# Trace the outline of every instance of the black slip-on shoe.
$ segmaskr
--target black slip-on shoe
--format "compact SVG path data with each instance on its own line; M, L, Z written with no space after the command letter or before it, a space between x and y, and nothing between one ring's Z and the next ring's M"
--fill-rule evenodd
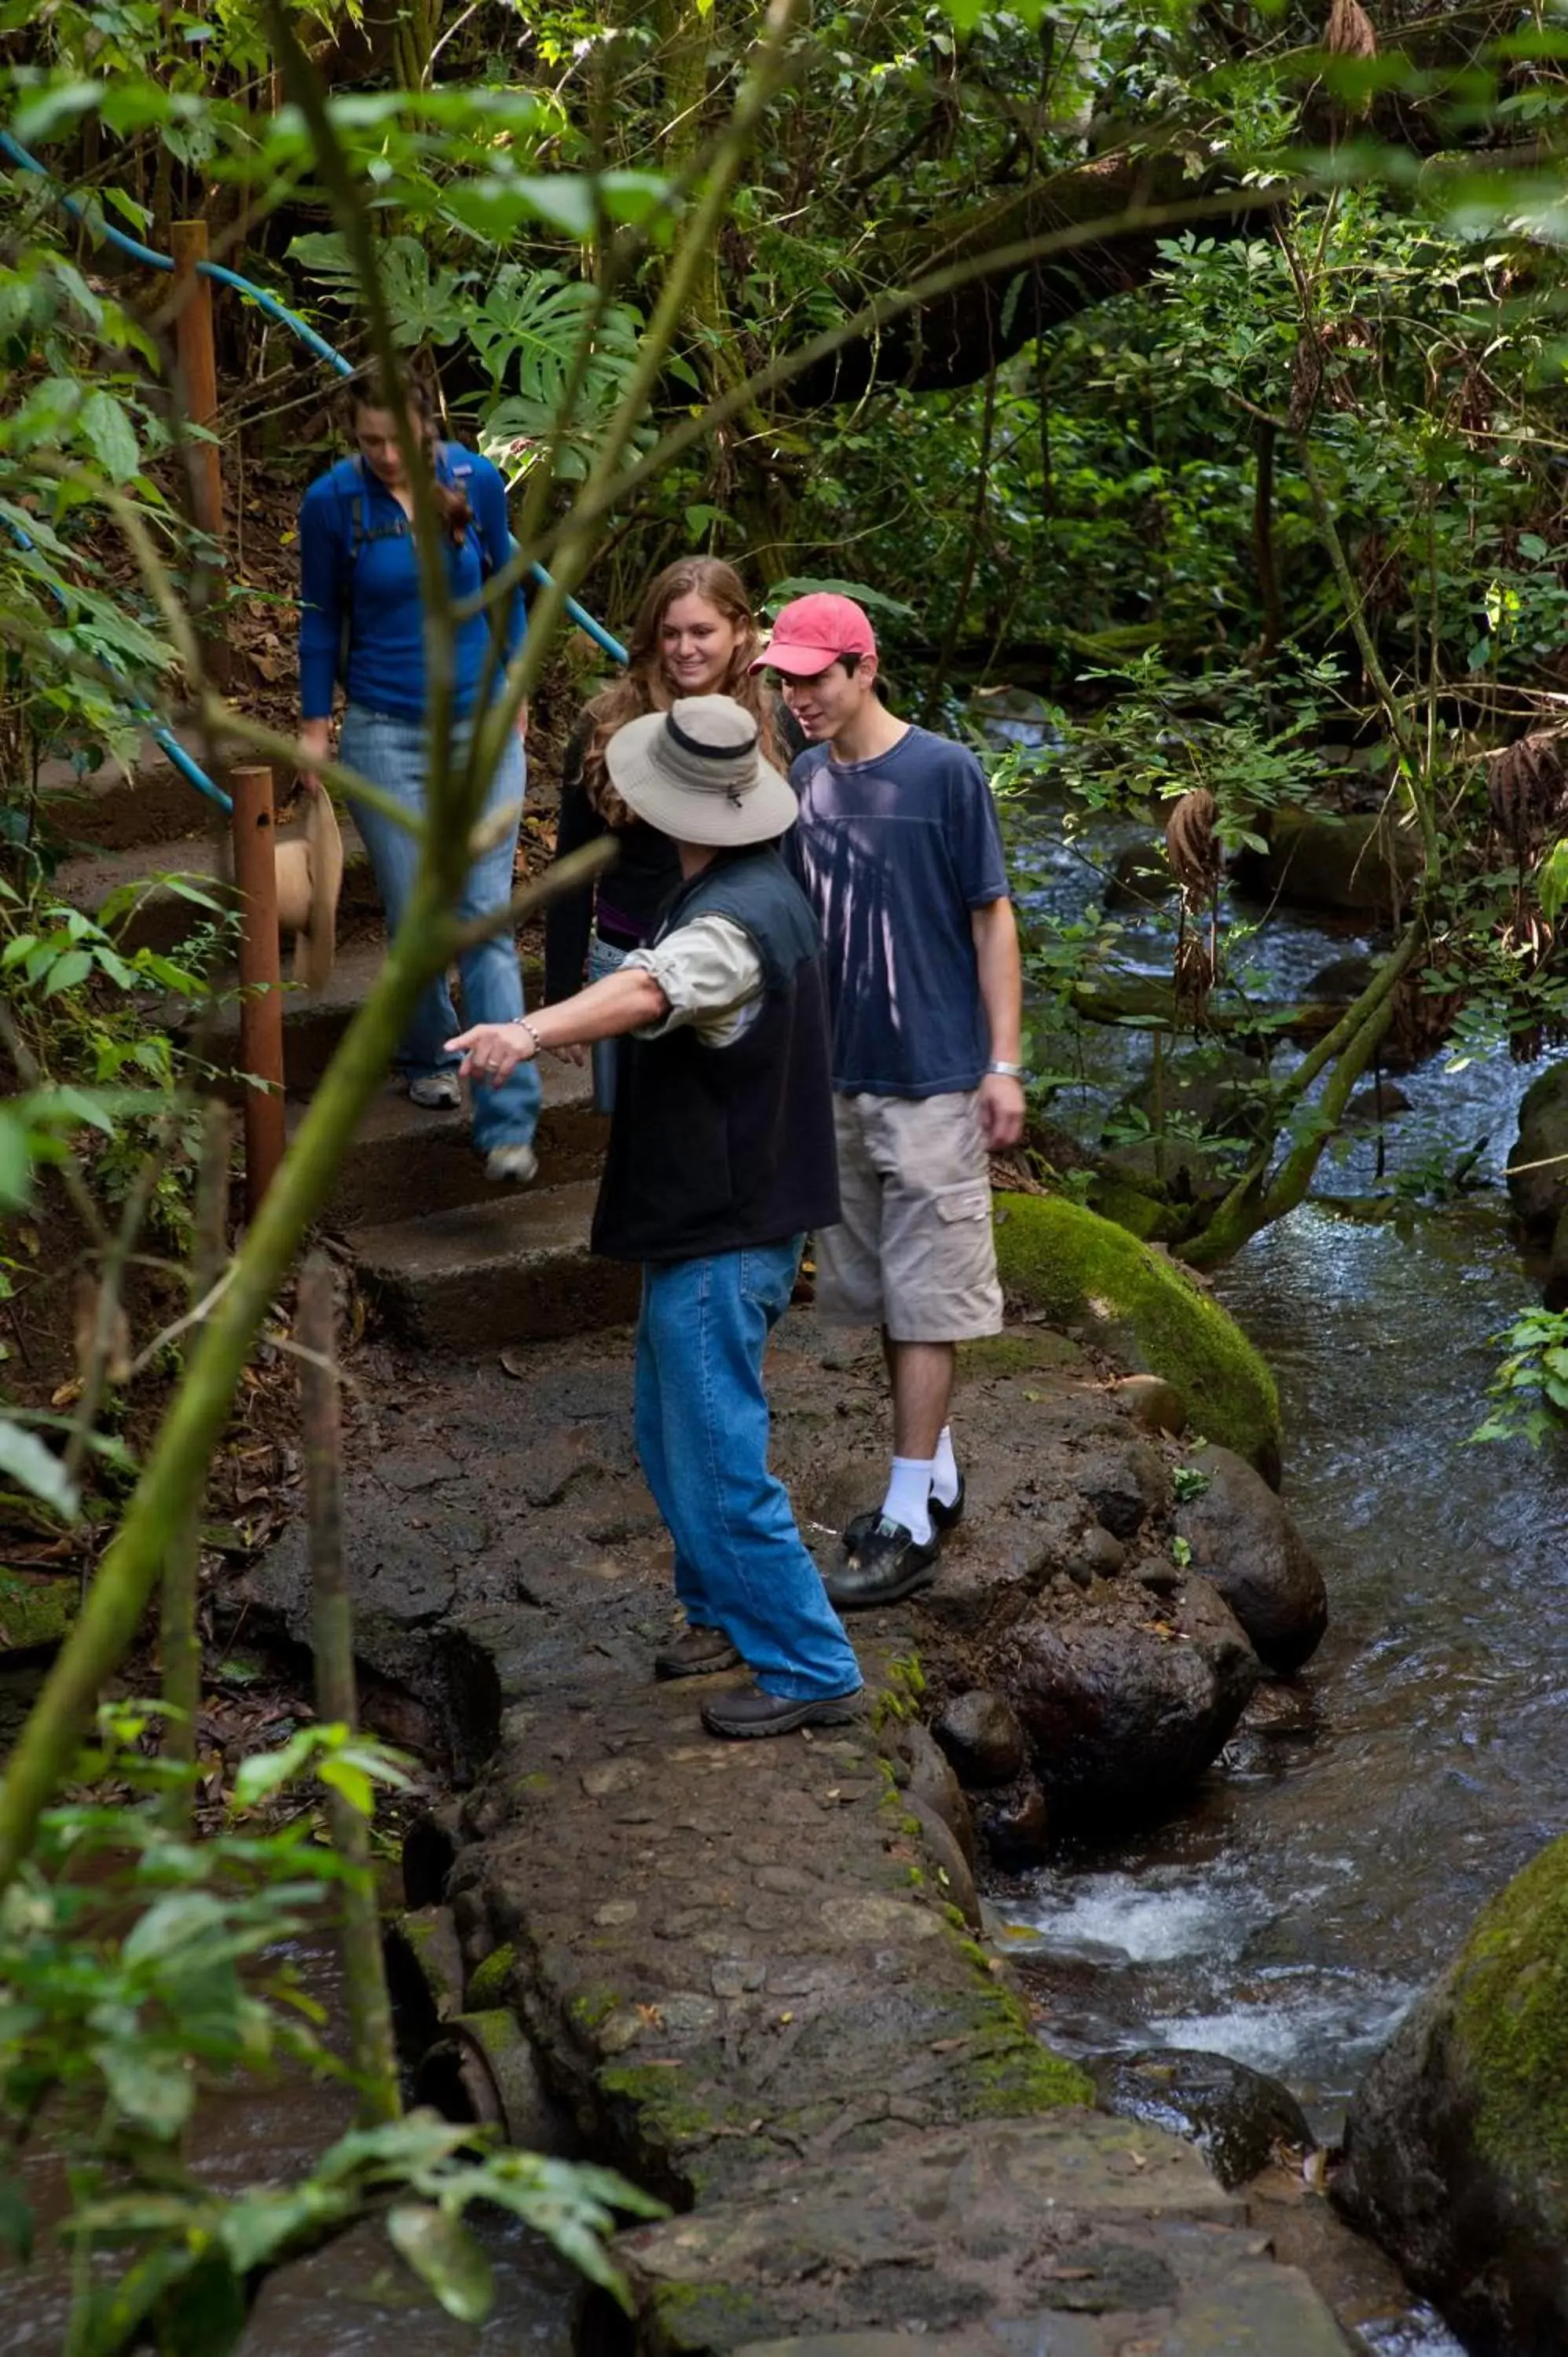
M843 1568L824 1576L824 1586L829 1598L839 1610L866 1609L896 1602L933 1583L940 1551L940 1538L934 1534L929 1542L918 1542L905 1525L880 1516L848 1557Z
M722 1738L742 1740L779 1737L807 1727L834 1727L852 1723L862 1716L864 1689L858 1688L841 1695L797 1701L773 1695L752 1684L718 1696L702 1706L702 1721L710 1734Z
M963 1515L966 1498L966 1485L964 1478L961 1471L958 1487L954 1499L950 1502L944 1504L933 1492L929 1499L929 1511L933 1526L938 1533L946 1534L957 1526Z
M719 1673L739 1665L742 1657L723 1631L712 1627L692 1626L656 1652L654 1659L655 1676L664 1681Z
M933 1492L929 1499L929 1512L934 1529L944 1534L958 1525L963 1515L966 1494L965 1479L961 1473L958 1490L952 1501L944 1504ZM846 1555L854 1555L869 1537L881 1518L880 1510L871 1510L854 1516L841 1534Z

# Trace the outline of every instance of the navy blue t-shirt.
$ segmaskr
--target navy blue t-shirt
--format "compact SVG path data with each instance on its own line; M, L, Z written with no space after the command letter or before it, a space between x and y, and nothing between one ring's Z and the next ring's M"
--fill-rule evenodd
M978 1087L991 1053L971 922L972 910L1009 896L1005 865L994 805L983 770L966 748L913 726L888 752L864 762L839 765L824 747L808 748L789 770L801 812L782 846L823 928L833 1026L832 1078L840 1092L918 1098Z

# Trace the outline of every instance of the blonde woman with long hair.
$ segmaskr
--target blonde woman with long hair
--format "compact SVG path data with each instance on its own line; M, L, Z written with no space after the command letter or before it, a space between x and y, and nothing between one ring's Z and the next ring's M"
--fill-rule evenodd
M682 879L671 841L637 818L615 790L607 767L604 748L625 723L691 696L725 694L739 702L757 719L760 757L785 770L805 740L777 696L750 673L762 641L743 584L732 566L716 558L693 557L677 561L657 576L643 597L629 640L628 671L588 703L568 745L563 774L556 854L560 857L609 834L618 843L618 860L600 883L553 903L546 920L544 1000L554 1004L618 969L628 952L642 945L665 901ZM596 1104L605 1112L614 1103L612 1042L595 1051Z

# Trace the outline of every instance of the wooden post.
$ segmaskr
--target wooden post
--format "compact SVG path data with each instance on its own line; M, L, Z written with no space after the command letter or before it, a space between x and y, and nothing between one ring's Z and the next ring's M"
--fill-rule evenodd
M240 1069L248 1079L244 1101L247 1219L253 1219L282 1159L285 1146L280 936L277 906L273 781L270 768L241 767L230 771L235 882L241 897L240 974L241 993Z
M323 1254L312 1253L300 1275L295 1318L305 1458L317 1707L322 1723L357 1727L357 1693L352 1639L352 1610L343 1559L341 1429L331 1265ZM398 2117L401 2110L394 2042L371 1854L371 1824L337 1789L328 1788L327 1805L333 1843L343 1867L342 1943L352 2062L360 2082L360 2126L368 2127Z
M164 1698L176 1713L164 1731L164 1757L190 1768L197 1760L202 1658L198 1620L200 1544L206 1490L198 1488L187 1514L171 1536L165 1565L160 1633ZM225 1262L230 1168L231 1119L229 1108L214 1100L205 1109L196 1200L188 1293L193 1308L205 1299L220 1280ZM194 1778L175 1787L166 1799L165 1816L172 1831L189 1831L194 1808Z
M204 219L173 223L170 239L176 265L175 283L177 352L184 406L191 423L216 433L219 412L213 324L211 280L197 273L196 264L209 256L209 234ZM221 534L223 522L220 454L216 442L191 440L187 451L195 521L202 531L216 539Z

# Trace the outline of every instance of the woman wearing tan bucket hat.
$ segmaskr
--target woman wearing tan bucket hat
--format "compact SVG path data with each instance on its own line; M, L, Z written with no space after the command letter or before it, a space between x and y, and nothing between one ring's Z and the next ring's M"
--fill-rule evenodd
M757 1683L714 1697L702 1716L713 1734L752 1738L846 1719L857 1709L859 1667L795 1525L787 1493L768 1467L768 1415L761 1370L768 1335L789 1300L804 1232L839 1216L821 939L808 903L771 847L794 822L797 802L786 779L759 755L756 717L728 696L691 697L622 726L605 748L614 787L639 816L674 842L682 880L654 936L613 974L520 1022L481 1025L452 1040L476 1086L499 1082L542 1049L618 1041L615 1110L592 1238L595 1251L643 1265L643 1301L637 1339L636 1429L642 1468L674 1544L674 1581L687 1626L655 1659L659 1675L682 1678L748 1663Z

